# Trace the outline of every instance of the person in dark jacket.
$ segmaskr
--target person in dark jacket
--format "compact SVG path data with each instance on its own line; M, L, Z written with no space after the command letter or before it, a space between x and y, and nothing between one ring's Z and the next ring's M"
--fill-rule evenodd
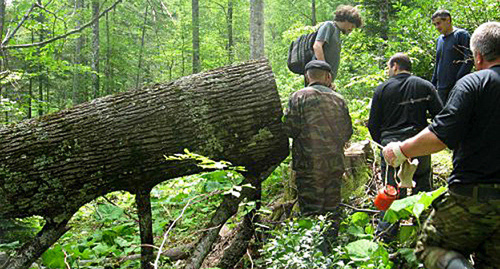
M428 112L432 118L442 110L442 104L434 87L430 82L411 74L412 66L411 59L405 54L401 53L397 53L390 58L387 64L389 72L389 79L377 87L372 98L368 127L373 140L378 143L385 146L390 142L397 141L401 141L418 133L428 125L427 116ZM431 177L432 173L431 168L431 159L430 155L417 157L419 163L412 179L416 182L416 186L413 190L414 194L423 191L430 191L432 184ZM397 188L398 187L395 181L395 169L389 167L387 173L387 183ZM382 176L386 177L386 164L382 157ZM400 189L400 198L406 197L406 188Z
M470 35L466 30L454 27L452 23L452 19L448 10L437 10L432 16L432 22L435 27L441 34L438 38L436 44L436 61L433 76L431 81L436 88L443 103L446 103L450 91L458 80L469 73L473 65L471 53L469 49Z
M451 269L460 268L473 268L467 258L474 254L474 268L498 268L500 261L500 198L500 125L500 22L489 22L483 24L474 31L471 40L471 47L477 72L465 76L456 83L444 108L434 119L431 124L417 135L402 142L393 142L384 147L383 154L387 163L395 168L410 158L426 155L448 148L453 150L453 169L448 179L448 190L435 200L432 205L434 209L424 225L418 240L416 248L417 257L425 263L426 268L432 269L437 268Z

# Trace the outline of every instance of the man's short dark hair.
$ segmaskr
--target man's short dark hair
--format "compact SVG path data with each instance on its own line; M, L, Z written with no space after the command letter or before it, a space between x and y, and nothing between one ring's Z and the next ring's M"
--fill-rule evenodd
M318 80L324 78L322 77L331 72L321 69L310 69L306 71L307 77L308 75L309 80Z
M438 17L444 19L448 17L450 18L450 23L451 21L451 15L449 11L444 9L439 9L441 10L438 10L432 15L431 20L433 20Z
M389 66L392 67L396 62L398 65L400 70L403 70L411 72L412 70L412 64L410 59L406 54L402 53L396 53L390 58L389 62Z
M338 22L346 21L352 23L358 28L359 28L363 25L363 21L358 9L355 7L348 5L341 5L339 6L338 6L334 14L334 21L340 21Z

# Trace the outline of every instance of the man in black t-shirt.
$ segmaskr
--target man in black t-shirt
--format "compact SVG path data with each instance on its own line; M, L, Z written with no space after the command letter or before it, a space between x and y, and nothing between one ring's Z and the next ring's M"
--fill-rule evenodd
M423 261L427 268L473 268L466 258L474 252L475 266L479 268L497 268L500 263L500 203L500 144L498 140L500 136L500 22L488 22L477 28L471 39L471 47L477 72L467 75L457 82L444 109L435 117L431 125L417 135L402 142L389 143L384 149L383 153L387 163L394 167L398 166L408 158L431 154L447 147L454 150L453 161L453 170L448 180L449 190L432 202L434 209L424 226L416 246L417 257Z
M411 59L405 54L401 53L397 53L390 58L387 64L390 78L376 88L372 100L368 127L371 135L374 141L384 146L391 142L404 140L418 133L428 125L427 116L428 111L432 118L442 110L442 104L435 88L430 82L416 76L411 75ZM430 155L417 157L419 163L413 178L416 182L416 186L413 190L414 193L431 190L431 160ZM395 180L395 169L389 167L387 173L387 183L397 188ZM382 158L382 176L386 177L386 164ZM406 197L406 188L400 189L400 198Z

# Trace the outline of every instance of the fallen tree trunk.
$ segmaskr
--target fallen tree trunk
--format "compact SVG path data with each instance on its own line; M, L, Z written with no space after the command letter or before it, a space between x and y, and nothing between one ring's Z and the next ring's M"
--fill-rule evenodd
M249 174L257 176L270 167L282 161L288 154L288 140L283 132L281 123L282 109L271 69L266 61L256 61L236 66L228 67L189 76L176 81L97 99L60 112L0 129L0 218L19 218L37 215L42 216L56 229L45 233L53 235L48 242L38 242L37 245L50 246L64 231L64 225L79 208L97 197L113 191L124 190L134 193L154 186L168 179L201 172L201 168L192 160L166 161L164 155L180 154L186 148L193 152L218 160L225 160L247 169ZM27 249L16 257L16 264L31 264L32 256ZM39 234L38 241L46 238ZM24 268L16 265L7 268Z

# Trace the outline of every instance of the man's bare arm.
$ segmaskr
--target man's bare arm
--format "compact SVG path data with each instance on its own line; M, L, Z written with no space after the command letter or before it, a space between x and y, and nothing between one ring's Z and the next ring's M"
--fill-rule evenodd
M323 44L324 46L325 41L315 41L313 45L313 49L316 57L316 59L325 61L324 53L323 48Z

